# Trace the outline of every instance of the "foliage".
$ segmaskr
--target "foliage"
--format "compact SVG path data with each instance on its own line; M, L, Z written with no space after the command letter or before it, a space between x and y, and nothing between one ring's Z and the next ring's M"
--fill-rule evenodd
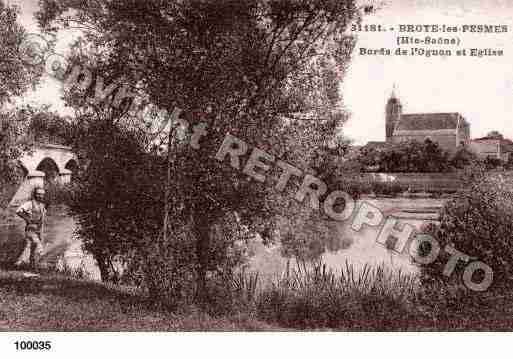
M244 314L214 317L194 308L184 308L177 312L165 311L148 302L138 291L88 280L77 280L58 274L42 274L38 277L24 278L21 274L1 272L0 277L0 314L2 318L2 324L11 330L30 331L40 330L47 331L161 331L266 331L279 329Z
M479 159L477 155L464 146L458 149L452 156L441 149L437 142L427 139L422 143L414 140L397 143L387 143L379 146L371 145L364 146L361 150L357 160L362 165L364 170L375 172L448 172L456 170L460 170L471 169L483 165L489 170L502 165L502 161L498 159L489 157L483 161Z
M45 202L50 206L69 206L72 202L73 194L75 190L74 188L74 184L72 183L64 185L61 184L57 181L45 181Z
M503 165L503 161L500 159L495 157L489 156L488 155L484 161L484 165L488 171L489 170L495 169L502 166Z
M337 240L339 234L334 226L319 216L312 213L311 209L305 208L301 208L299 204L295 212L294 210L294 215L287 218L283 218L279 226L279 230L281 247L281 254L286 258L293 258L297 261L304 261L317 263L330 244Z
M36 142L70 145L74 137L70 122L55 113L49 112L47 107L35 107L27 105L0 114L0 189L0 207L5 206L19 186L24 177L27 175L26 170L18 160L23 154L31 152L33 147ZM52 185L47 189L55 194L57 203L63 203L67 201L65 192Z
M80 144L77 148L78 154L85 166L79 172L76 184L71 187L70 209L80 225L80 233L86 250L93 254L98 262L103 281L118 280L145 288L154 300L164 302L173 307L193 298L196 288L194 275L197 264L194 238L191 238L190 223L179 223L175 221L170 229L170 240L165 242L158 240L162 227L162 211L164 206L161 183L165 180L166 170L165 158L154 153L148 153L136 130L129 130L123 125L92 121L78 132ZM214 239L206 265L208 271L215 275L228 274L234 266L239 265L244 257L245 241L249 240L247 230L241 225L233 225L239 221L232 217L222 219L213 225L211 235ZM121 269L116 267L115 262L121 262Z
M99 265L103 280L116 277L112 271L112 263L115 257L128 253L132 247L142 246L152 239L145 235L158 233L162 204L159 200L160 187L158 183L164 179L164 165L162 159L154 158L145 152L137 138L137 134L121 127L100 122L92 122L78 130L80 147L76 147L83 168L79 171L71 200L71 210L80 225L80 234L84 241L85 248L93 254ZM147 178L150 174L154 177L150 183Z
M0 107L15 97L23 94L31 84L35 84L40 77L42 69L29 65L23 61L26 56L27 49L23 46L23 42L27 39L27 34L23 27L19 24L18 19L19 12L17 8L8 5L2 0L0 2L0 57L1 61L0 72Z
M388 143L381 146L369 146L362 148L359 160L363 166L373 168L373 172L444 172L449 170L449 155L440 148L437 142L427 139L422 143L415 141L406 141L398 143Z
M346 266L342 268L340 275L327 268L324 263L311 268L298 266L297 270L289 269L280 280L274 282L271 287L264 289L258 298L257 308L261 319L287 327L302 329L321 328L328 328L348 330L391 330L408 327L413 318L420 319L411 304L416 286L416 280L414 276L387 271L383 266L375 267L364 266L360 271L346 262Z
M15 97L23 94L30 84L35 84L39 78L40 70L27 65L23 62L24 52L22 44L26 36L25 30L18 22L18 10L14 7L6 5L4 1L0 0L0 107L1 111L0 116L0 206L5 206L10 199L16 186L19 182L24 173L17 160L23 152L29 149L29 144L21 137L27 126L27 118L15 110L8 110L5 105Z
M450 161L450 165L455 168L458 169L463 169L469 166L472 166L476 164L479 160L477 156L472 152L465 147L461 147L463 148L458 149L451 159Z
M510 219L513 208L513 185L510 180L500 175L480 177L460 192L442 210L439 227L431 228L429 232L433 234L443 248L449 244L471 257L471 261L478 260L487 264L493 269L494 281L488 291L503 291L512 287L511 281L513 268L513 254L510 243L513 237L513 224ZM464 266L461 260L454 273L449 279L442 274L445 265L450 257L442 251L438 259L431 265L423 268L426 283L437 281L447 283L456 281L461 285L459 280L462 276ZM479 282L479 278L474 279Z
M30 119L26 134L31 142L46 143L69 146L73 144L73 141L76 135L71 124L71 119L63 117L56 113L49 110L49 106L33 107L29 105L20 109L24 116Z
M486 137L489 138L498 139L503 140L504 138L504 137L500 132L496 131L491 131L487 133Z
M52 31L58 25L76 24L85 34L76 45L73 58L91 67L93 74L103 76L106 84L121 77L139 97L171 113L176 106L184 111L184 118L193 126L200 122L207 122L209 134L203 138L200 151L177 141L163 145L171 151L170 178L162 177L162 161L153 179L153 168L144 168L138 183L119 181L112 175L106 176L100 168L106 169L108 162L122 179L127 177L127 167L139 167L140 159L121 159L122 152L102 152L106 158L94 155L98 163L87 169L89 180L87 184L91 198L82 198L80 202L92 204L77 206L77 213L87 222L95 222L85 217L102 216L103 224L87 235L90 248L115 253L129 241L145 246L148 241L155 242L157 262L169 262L159 249L170 245L163 240L179 241L183 233L195 247L193 257L178 254L177 261L190 259L195 271L199 295L205 297L208 271L212 271L211 252L225 253L224 258L216 257L218 262L236 264L226 257L226 248L211 229L235 216L239 219L224 227L225 236L234 236L244 228L271 234L273 220L287 205L270 190L269 184L260 184L212 158L225 134L229 133L298 166L308 167L315 150L328 139L343 122L337 85L348 61L354 42L345 32L348 23L358 15L353 0L280 1L254 0L243 2L184 1L178 2L153 1L139 2L116 0L104 4L63 0L44 0L38 18L43 28ZM84 117L138 131L139 147L151 148L151 143L146 142L135 112L138 102L126 111L109 109L87 103L86 99L95 85L88 90L66 93L66 101ZM133 203L138 204L147 197L156 199L146 224L133 209ZM172 221L160 237L158 228L166 204ZM171 195L163 199L160 191L164 182ZM126 192L135 192L139 195L132 201L125 201ZM105 197L108 188L115 188L114 192ZM146 158L140 152L135 158ZM117 213L115 208L123 208L123 212ZM101 145L110 151L110 145ZM156 272L147 268L149 274Z
M0 113L0 208L7 205L22 179L26 174L26 170L18 163L18 158L26 151L30 151L30 142L26 141L22 136L27 126L27 122L25 118L20 118L16 112L8 112L6 113Z
M492 295L482 300L478 307L469 303L474 297L443 287L423 289L412 297L403 290L404 297L397 296L402 292L396 288L410 286L405 278L394 288L387 282L383 282L385 296L379 297L370 294L362 283L370 281L357 273L353 273L354 280L345 280L351 289L345 290L341 287L328 292L330 281L319 274L317 281L301 280L312 288L309 292L305 287L301 290L283 280L274 282L274 286L255 291L255 282L261 281L255 273L239 273L232 286L234 299L240 293L254 303L240 306L227 314L214 316L190 307L171 312L167 311L142 297L140 292L131 289L84 280L77 280L54 273L44 274L37 278L25 278L14 272L1 272L0 277L0 313L4 319L4 324L12 330L84 330L88 331L107 330L118 331L137 330L190 331L285 330L290 328L362 330L367 331L373 330L462 331L490 330L503 331L513 329L511 295ZM321 311L320 305L326 304L326 309L334 308L338 310L339 318ZM347 293L347 301L340 300L336 293ZM312 293L319 288L323 289L317 293ZM288 275L292 283L293 274ZM312 317L320 312L322 316Z
M513 156L511 153L508 157L508 161L505 164L505 168L508 170L512 170L513 168Z

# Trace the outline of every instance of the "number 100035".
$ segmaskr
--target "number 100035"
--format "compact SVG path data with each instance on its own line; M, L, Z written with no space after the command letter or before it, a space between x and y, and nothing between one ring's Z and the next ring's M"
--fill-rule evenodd
M50 350L51 348L51 342L49 341L17 341L13 344L15 344L16 350Z

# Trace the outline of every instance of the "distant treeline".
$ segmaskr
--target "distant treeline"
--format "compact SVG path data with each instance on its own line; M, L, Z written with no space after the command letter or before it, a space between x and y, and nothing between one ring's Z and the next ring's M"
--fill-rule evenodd
M451 172L463 169L469 166L475 165L482 166L486 169L490 170L502 166L506 168L513 168L513 161L505 163L499 159L490 157L483 160L478 158L476 155L465 147L462 147L452 155L442 149L439 144L428 139L423 142L413 141L407 141L399 143L393 143L376 146L365 146L361 150L357 160L362 166L364 171L369 172L411 172L428 173Z

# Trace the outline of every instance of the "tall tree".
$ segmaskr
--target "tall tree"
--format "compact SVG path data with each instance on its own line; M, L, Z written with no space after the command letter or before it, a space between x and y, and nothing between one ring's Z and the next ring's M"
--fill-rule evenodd
M19 10L15 7L6 5L3 0L0 0L0 106L14 97L22 95L28 87L36 81L41 73L41 68L33 65L30 61L25 60L31 55L30 40L27 33L18 21Z
M23 45L28 36L18 21L18 11L15 7L9 6L0 0L0 189L0 205L6 204L22 174L18 165L17 159L28 147L28 143L21 140L21 136L27 125L28 117L19 112L6 109L5 105L15 97L23 94L29 86L37 81L41 72L41 68L32 66L23 61L27 56L26 49Z
M42 10L38 16L42 28L55 31L55 25L80 27L89 48L102 49L101 63L109 69L109 75L119 73L132 88L147 95L153 104L171 113L175 108L181 109L191 128L203 122L208 124L208 135L202 139L200 148L192 148L178 141L173 146L171 181L173 189L164 201L170 203L171 219L168 230L173 232L180 223L189 225L194 239L198 294L204 296L208 270L217 267L210 254L216 243L215 227L228 216L235 214L242 224L254 227L275 216L284 202L272 190L276 180L268 178L265 184L258 182L213 158L226 134L234 135L250 144L288 161L298 160L301 165L308 156L297 150L318 146L332 136L343 118L337 110L337 84L349 59L353 42L345 33L348 23L359 14L353 0L301 0L197 1L193 0L172 2L160 0L145 1L121 0L79 2L70 0L42 0ZM285 136L299 134L292 146ZM323 109L322 103L330 105Z

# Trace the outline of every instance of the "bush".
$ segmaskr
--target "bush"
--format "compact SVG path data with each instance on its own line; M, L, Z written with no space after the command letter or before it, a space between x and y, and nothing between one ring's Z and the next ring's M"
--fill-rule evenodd
M471 166L475 164L479 161L478 157L473 152L469 151L466 147L461 147L463 148L458 149L454 155L452 157L450 161L450 164L453 168L458 169L463 169L468 166Z
M406 141L398 143L388 143L383 146L377 147L364 147L361 151L358 160L364 167L373 171L382 172L445 172L450 169L449 154L441 149L437 142L427 139L423 142L413 141Z
M63 185L56 182L47 182L44 187L45 187L45 199L46 203L51 206L60 205L65 205L67 206L71 204L74 188L72 184Z
M513 183L504 179L500 174L490 178L480 177L467 188L459 192L455 198L446 204L441 213L440 227L428 229L439 242L442 249L449 244L471 257L471 261L476 260L486 263L494 270L494 281L489 290L504 290L513 288L513 223L510 218L513 211ZM435 281L462 285L461 281L464 265L460 262L452 276L448 278L443 275L443 270L450 256L442 250L437 260L430 266L423 268L423 282L427 283Z
M319 265L309 269L305 267L287 271L284 277L274 283L259 295L257 305L258 314L261 319L287 327L302 329L315 328L326 328L358 330L391 330L406 329L415 320L419 323L419 314L410 300L414 297L416 277L388 271L382 267L365 266L358 273L353 266L347 264L338 276L324 265Z
M504 162L500 159L495 157L487 156L487 157L484 161L484 165L487 170L491 170L496 169L499 167L503 166Z
M0 174L0 209L6 208L12 199L19 187L23 181L26 175L26 170L20 165L13 167L5 172ZM10 173L5 173L8 171ZM2 167L0 164L0 168Z
M125 254L124 258L129 266L126 275L123 279L126 283L136 284L145 289L151 300L175 311L178 307L192 304L196 290L194 270L194 247L186 231L180 230L180 232L171 232L166 243L150 237L147 242L142 244L140 249L133 251L133 256ZM139 273L139 281L134 277Z
M7 206L26 174L26 170L20 166L18 159L24 152L30 149L29 144L21 138L24 129L25 121L21 118L17 118L15 114L0 112L0 208ZM0 10L4 10L1 3L0 4Z

